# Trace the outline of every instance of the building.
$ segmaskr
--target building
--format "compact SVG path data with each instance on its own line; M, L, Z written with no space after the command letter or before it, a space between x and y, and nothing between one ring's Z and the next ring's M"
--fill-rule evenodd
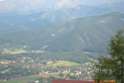
M78 80L53 80L52 83L95 83L95 81L91 80L90 81Z
M116 83L116 81L114 80L100 80L99 82L96 80L53 80L52 83Z

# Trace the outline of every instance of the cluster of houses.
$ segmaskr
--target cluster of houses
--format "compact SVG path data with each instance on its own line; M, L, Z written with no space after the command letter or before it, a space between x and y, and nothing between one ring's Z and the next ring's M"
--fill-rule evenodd
M116 81L114 80L98 80L100 81L96 80L53 80L52 83L116 83Z
M7 60L1 60L0 63L2 65L6 65L13 64L17 63L15 61Z

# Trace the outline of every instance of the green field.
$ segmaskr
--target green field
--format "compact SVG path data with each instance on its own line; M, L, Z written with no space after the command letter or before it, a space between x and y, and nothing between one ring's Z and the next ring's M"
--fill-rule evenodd
M0 81L0 83L29 83L38 79L40 78L37 76L28 76L26 77L25 77L17 79L5 81Z
M69 67L80 66L80 64L76 62L68 61L57 61L53 62L48 62L48 67L66 67L64 66Z

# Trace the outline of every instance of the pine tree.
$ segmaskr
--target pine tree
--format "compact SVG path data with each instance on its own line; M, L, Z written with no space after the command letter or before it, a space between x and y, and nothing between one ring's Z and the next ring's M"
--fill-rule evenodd
M110 56L108 57L103 57L99 59L98 58L98 62L95 66L96 70L95 71L95 76L94 74L95 79L100 80L115 79L118 81L116 82L123 83L124 83L124 33L123 31L119 31L114 37L112 37L109 48Z
M110 70L114 71L112 72L115 77L119 82L120 83L124 83L124 32L123 31L119 31L112 39L110 45L110 51L111 57L113 64L112 62L113 68Z

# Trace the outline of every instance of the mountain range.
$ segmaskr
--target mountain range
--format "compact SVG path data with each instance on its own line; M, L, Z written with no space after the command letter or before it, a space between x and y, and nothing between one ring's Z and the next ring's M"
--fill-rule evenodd
M65 12L64 14L59 12L58 14L52 16L56 18L52 19L51 20L52 17L51 16L47 16L47 18L43 19L42 15L40 13L33 15L2 15L0 16L1 20L0 21L0 32L1 30L0 37L0 49L5 48L24 47L32 49L38 49L50 51L77 51L96 52L107 52L106 49L110 39L118 30L124 29L124 14L122 13L116 12L97 14L93 15L81 16L72 18L73 16L68 17L68 14L66 18ZM60 16L61 13L62 16Z

